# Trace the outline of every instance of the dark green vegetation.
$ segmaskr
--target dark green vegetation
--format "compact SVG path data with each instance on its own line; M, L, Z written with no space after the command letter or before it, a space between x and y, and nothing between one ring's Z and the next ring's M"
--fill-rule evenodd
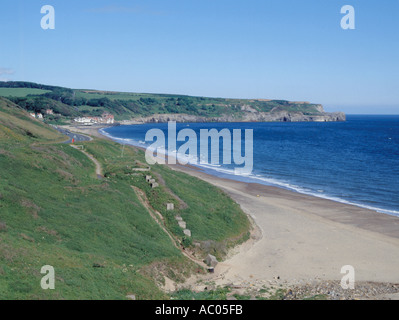
M40 95L51 92L52 91L38 89L22 88L0 88L0 96L7 97L25 97L29 95Z
M156 284L162 283L164 275L178 282L193 272L203 272L200 267L183 256L166 234L151 217L132 189L132 184L145 192L152 206L164 215L167 228L189 249L192 245L190 240L184 238L173 217L176 213L183 215L193 233L193 241L208 244L197 252L198 257L203 256L208 249L222 257L227 246L245 240L250 226L245 215L232 200L209 184L161 166L154 166L150 172L160 183L160 187L152 191L144 179L146 173L132 171L137 167L143 167L144 152L126 147L122 155L122 146L116 143L98 139L84 143L85 150L99 160L103 167L105 178L97 180L94 164L85 154L61 142L67 139L45 124L32 118L20 107L5 99L0 97L0 299L125 299L127 295L134 294L139 299L155 299L168 298ZM55 290L41 290L40 281L43 276L40 272L43 265L54 266L56 278ZM166 211L165 202L173 202L177 205L174 213Z
M277 112L281 111L294 112L299 112L305 115L321 115L319 105L308 103L296 103L283 100L254 100L196 97L180 95L128 93L88 90L78 90L25 82L0 82L0 95L7 96L14 102L28 111L44 113L47 108L53 109L56 115L48 116L47 120L53 122L62 121L62 119L72 119L77 116L99 116L105 111L112 113L116 120L127 120L132 118L150 116L156 114L186 114L209 118L214 117L231 116L238 120L245 115L243 109L261 112Z

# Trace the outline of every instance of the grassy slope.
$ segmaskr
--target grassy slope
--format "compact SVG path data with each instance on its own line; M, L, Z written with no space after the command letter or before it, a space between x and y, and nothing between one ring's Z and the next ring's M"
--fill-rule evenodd
M139 114L136 114L130 110L126 109L124 117L129 116L135 116L142 115L146 116L158 113L176 113L180 112L193 114L211 117L216 117L228 114L235 114L239 118L242 113L241 106L250 106L260 112L270 112L273 108L277 108L282 111L286 111L294 113L313 114L319 114L315 104L307 103L298 103L281 100L273 100L233 99L221 98L199 97L182 95L164 94L136 93L116 92L112 92L92 90L75 90L76 97L87 99L97 99L106 98L112 100L138 101L141 99L152 99L154 102L140 109ZM84 107L78 107L82 110L90 110L90 108ZM165 104L173 107L171 109L165 108ZM189 104L193 109L184 108Z
M1 209L0 220L6 224L6 229L0 233L0 275L0 298L124 298L127 293L135 293L141 298L160 298L164 295L157 289L153 282L138 273L138 269L156 260L168 259L172 262L178 262L182 260L180 253L169 243L168 239L151 219L138 201L128 185L116 182L109 183L95 179L93 172L93 164L83 154L67 145L45 143L28 135L23 136L21 127L20 132L1 140L0 159L0 179ZM43 291L40 287L40 268L47 263L55 267L57 279L57 291ZM47 134L39 122L33 124L27 115L23 128L28 128L31 132ZM7 117L6 122L13 123L12 133L17 132L15 121ZM93 268L93 264L105 265L105 268ZM53 137L58 135L52 131ZM17 137L18 143L13 143Z
M0 88L0 96L7 97L24 97L28 95L41 95L50 92L50 90L46 90L30 88Z
M106 141L102 141L95 144L89 143L84 143L87 150L103 163L106 176L115 176L122 180L126 180L143 190L146 194L152 206L163 215L167 228L187 246L193 242L202 243L202 250L197 254L203 258L207 253L211 253L219 258L223 258L228 248L246 240L249 234L250 223L247 217L236 203L221 190L199 179L180 172L173 171L166 166L158 165L151 166L151 172L136 173L132 175L131 168L145 163L144 151L125 147L123 159L120 158L123 148L120 144ZM175 218L176 214L182 216L192 234L191 240L185 237ZM145 180L145 175L150 175L161 185L153 190ZM165 203L175 203L175 211L167 211Z
M315 115L320 114L318 105L307 103L298 103L281 100L261 100L233 99L187 96L183 95L113 92L93 90L81 90L64 88L24 82L0 82L0 96L6 96L25 109L31 111L44 113L47 108L54 109L55 115L45 116L47 122L60 123L66 119L72 119L77 116L99 116L105 111L112 113L117 121L143 116L150 116L156 114L174 114L179 113L211 118L229 116L239 121L246 113L241 109L250 107L260 112L270 112L287 111L291 113L301 113L307 115Z
M7 100L0 99L0 299L124 299L127 294L134 294L140 299L157 299L167 297L156 286L154 279L161 271L177 281L197 268L172 245L168 237L152 219L138 200L131 187L132 183L144 188L142 177L128 175L130 171L125 167L143 156L137 151L127 147L122 159L120 145L102 140L86 143L86 148L101 161L110 177L102 180L95 179L94 164L83 154L67 145L55 143L65 139L50 128L35 120ZM198 197L175 190L187 202L197 224L193 229L193 238L206 238L207 217L196 207L205 205L211 195L218 206L235 208L235 204L223 195L215 196L211 187L200 203L190 202L190 197ZM240 235L247 226L246 216L238 209L220 214L220 218L231 215L230 221L216 218L226 237L215 236L212 230L207 239L221 240ZM45 265L54 265L56 277L56 290L45 290L40 289L40 268ZM154 208L171 195L161 187L158 198L152 194ZM172 173L165 173L165 180L173 179ZM243 222L243 226L233 225L239 221ZM195 185L199 181L190 181ZM185 178L179 174L179 179Z
M8 100L0 97L0 138L3 143L8 141L17 142L25 142L32 138L40 139L42 141L61 141L66 139L64 137L41 122L28 115L24 110Z

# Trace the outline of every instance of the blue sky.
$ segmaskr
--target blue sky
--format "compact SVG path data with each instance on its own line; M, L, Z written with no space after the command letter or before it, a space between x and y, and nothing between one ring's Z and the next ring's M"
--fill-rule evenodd
M399 0L300 0L200 0L90 1L62 0L15 0L0 2L0 80L20 80L78 88L140 92L169 93L232 98L261 98L306 101L323 104L328 111L342 110L348 113L399 113ZM43 30L40 26L41 15L40 10L43 5L53 5L56 13L56 30ZM340 27L341 7L348 4L355 8L356 30L344 30Z

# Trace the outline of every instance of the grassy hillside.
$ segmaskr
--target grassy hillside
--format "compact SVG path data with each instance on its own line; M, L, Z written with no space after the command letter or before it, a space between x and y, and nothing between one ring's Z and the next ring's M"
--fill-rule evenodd
M246 216L233 201L213 187L198 180L159 166L154 166L150 172L161 182L158 190L150 190L144 179L145 173L132 172L133 167L141 166L143 153L133 148L125 148L122 158L120 145L102 139L84 143L85 149L101 162L106 176L103 180L96 177L94 163L82 152L59 142L65 139L50 127L32 118L24 111L5 99L0 100L0 299L126 299L126 295L133 294L139 299L152 299L169 298L158 286L166 276L176 281L181 281L192 272L198 272L202 269L182 255L167 235L153 219L135 193L131 186L139 187L146 193L152 206L164 215L167 227L189 251L193 244L183 237L170 213L163 209L167 200L176 203L175 214L183 215L193 233L193 241L209 242L196 253L199 258L210 250L223 257L225 247L246 239L249 226ZM56 290L42 290L40 286L41 275L40 270L43 265L51 265L55 268ZM181 183L190 187L186 190L179 190Z
M247 239L250 226L248 219L237 204L230 199L223 191L201 180L183 173L174 171L163 165L155 165L151 167L151 171L139 173L132 172L132 167L141 167L141 164L145 164L145 156L143 151L126 147L123 152L123 158L121 158L123 148L120 144L107 141L99 141L94 144L89 142L83 143L87 151L102 162L107 177L116 177L138 187L144 191L153 208L162 214L165 220L166 227L185 244L190 245L195 242L203 248L198 254L203 258L208 252L222 259L227 252L227 249ZM187 224L192 233L191 239L186 238L175 217L177 215L181 216ZM157 189L152 189L145 179L146 175L151 175L160 185ZM166 211L166 203L174 203L175 211Z
M150 116L156 114L185 114L206 117L234 116L237 121L249 112L270 112L285 111L307 115L321 115L320 105L308 103L299 103L282 100L256 100L195 97L182 95L160 94L114 92L93 90L81 90L57 87L25 82L0 82L0 96L6 96L26 110L44 113L47 108L53 109L56 115L48 116L48 121L61 121L60 117L64 119L72 119L77 116L99 116L105 111L112 113L117 120L126 120L138 117Z
M33 118L27 114L25 110L8 100L0 97L0 138L2 143L9 143L33 141L36 139L43 141L65 140L66 139L57 132L47 125Z
M50 92L52 91L46 90L37 89L25 88L0 88L0 96L7 97L25 97L29 95L40 95L45 94Z

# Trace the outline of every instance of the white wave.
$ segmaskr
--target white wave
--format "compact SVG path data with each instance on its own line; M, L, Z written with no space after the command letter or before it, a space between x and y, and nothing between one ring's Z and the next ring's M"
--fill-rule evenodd
M285 189L312 196L345 204L352 205L363 208L375 211L379 213L387 214L399 217L399 211L386 209L381 208L368 205L346 200L341 198L324 194L325 190L318 190L315 192L307 188L298 186L287 182L272 178L268 178L264 176L257 174L252 174L250 175L243 175L246 179L251 181L260 183L266 185L284 188ZM204 168L209 169L216 172L229 175L233 178L238 176L233 169L223 168L216 168L205 164L201 164L197 166Z
M168 152L164 145L157 149L162 154L175 157L178 160L188 160L188 163L205 169L209 169L209 171L228 175L233 179L238 176L242 177L253 182L258 182L265 185L280 187L286 189L300 193L345 204L352 205L381 213L399 217L399 211L380 208L350 201L334 196L326 195L324 190L318 189L320 190L313 191L307 188L298 186L285 181L266 177L260 174L240 175L235 173L235 169L226 168L219 164L202 163L204 158L201 154L199 158L184 154L180 154L175 150ZM146 144L144 141L131 139L119 138L111 135L101 128L99 132L103 135L108 137L118 142L140 147Z

